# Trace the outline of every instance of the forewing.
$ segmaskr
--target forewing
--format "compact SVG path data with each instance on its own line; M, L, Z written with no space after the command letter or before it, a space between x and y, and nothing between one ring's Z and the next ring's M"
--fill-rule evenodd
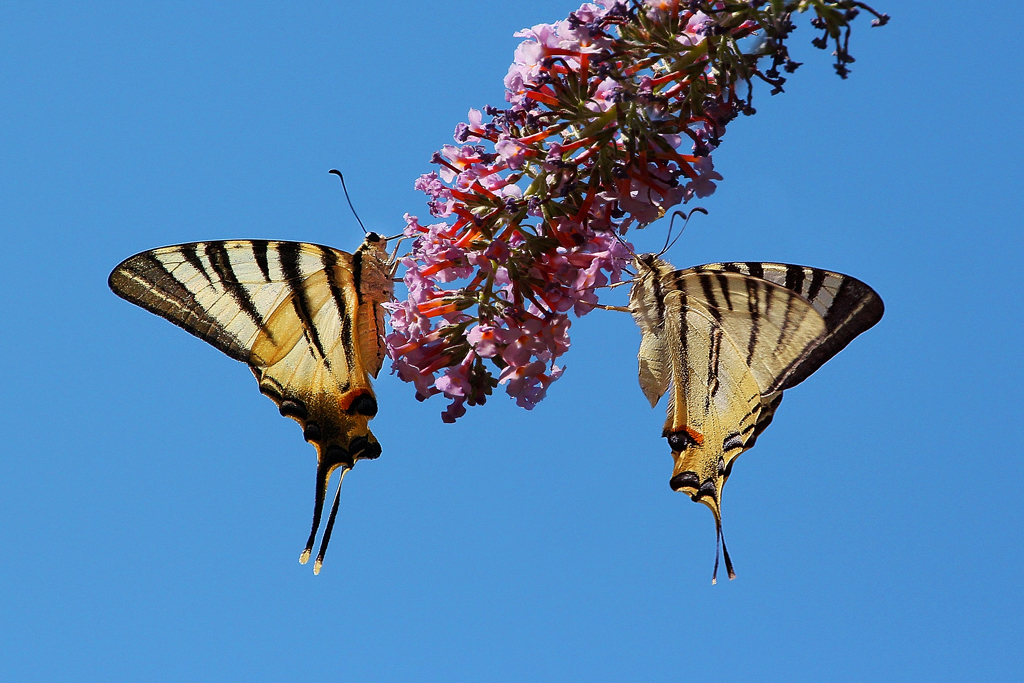
M824 320L826 332L800 362L789 370L779 389L787 389L801 382L844 348L858 335L874 326L883 316L884 306L880 297L871 287L856 278L827 270L788 264L761 262L736 262L701 265L691 270L697 271L737 273L763 279L796 293L809 302L814 309Z
M356 457L351 448L352 440L370 435L366 424L377 409L357 338L357 316L360 306L352 255L320 245L280 241L242 240L193 243L151 250L129 258L113 271L108 282L115 293L173 322L236 359L250 364L263 392L277 403L282 413L297 420L321 456L333 444L346 451L342 460Z
M706 271L699 267L672 274L673 289L682 292L689 303L703 307L743 355L743 361L750 369L762 394L766 395L784 388L786 379L810 354L821 341L826 331L825 323L821 315L798 293L763 279L726 271Z
M249 351L267 319L292 292L292 286L309 273L322 269L323 255L332 252L339 260L348 261L351 257L347 254L316 245L259 240L239 240L193 243L154 249L128 258L113 270L108 281L112 290L121 297L167 319L240 361L249 362ZM298 273L288 272L282 267L281 248L296 253Z

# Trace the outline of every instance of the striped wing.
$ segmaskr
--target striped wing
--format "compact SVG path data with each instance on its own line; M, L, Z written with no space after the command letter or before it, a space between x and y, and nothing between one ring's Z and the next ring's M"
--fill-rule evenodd
M670 483L674 490L684 491L713 510L719 537L721 533L720 495L736 458L751 446L772 420L785 390L796 385L882 317L882 300L868 286L854 278L818 269L770 263L735 263L709 264L681 271L649 254L637 258L638 277L631 293L631 308L643 334L640 355L640 384L652 405L668 390L670 397L664 436L668 439L676 465ZM726 568L733 574L727 551Z
M352 469L356 460L378 458L381 448L367 425L378 409L369 378L378 374L383 360L383 314L380 304L391 298L391 275L383 240L372 233L354 255L314 244L257 240L202 242L154 249L127 259L110 274L109 285L117 295L167 319L250 367L258 380L260 391L276 402L281 414L300 422L305 439L317 448L318 464L313 530L303 558L307 558L321 518L328 480L335 468Z
M704 264L691 270L699 272L720 272L733 273L766 280L798 294L809 303L825 322L826 334L795 367L790 368L780 389L787 389L801 382L844 348L858 335L875 325L883 317L884 307L882 300L872 288L855 278L826 270L789 264L752 262Z

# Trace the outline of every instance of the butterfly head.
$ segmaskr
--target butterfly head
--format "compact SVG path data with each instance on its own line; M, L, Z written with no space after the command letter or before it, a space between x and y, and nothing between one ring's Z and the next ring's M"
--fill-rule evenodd
M367 232L364 237L364 241L357 251L362 251L377 254L383 254L386 258L387 254L386 251L388 242L387 238L375 232Z
M652 253L636 254L633 260L633 267L636 272L637 278L649 279L662 277L674 271L675 267L670 263L660 258L659 255Z

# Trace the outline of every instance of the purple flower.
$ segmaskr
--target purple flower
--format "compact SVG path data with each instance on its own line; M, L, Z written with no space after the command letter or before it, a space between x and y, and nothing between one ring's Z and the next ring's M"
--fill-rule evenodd
M466 398L460 397L454 400L441 414L442 421L449 424L453 423L459 418L466 414L466 408L465 406Z
M499 379L499 383L507 383L507 393L516 398L517 405L531 411L545 396L548 386L562 375L565 369L553 365L549 374L545 374L546 364L540 361L536 361L526 366L506 368Z
M495 149L500 158L506 162L510 169L517 170L522 167L528 148L523 145L516 140L504 134L500 134L497 142L495 145Z
M586 107L592 111L597 112L604 112L611 108L617 100L620 93L623 91L620 85L612 78L605 78L598 86L592 98L586 103Z
M688 21L682 33L675 38L680 44L686 47L693 47L699 45L704 41L708 26L713 23L709 16L698 10Z
M432 330L431 320L419 313L418 304L411 299L399 302L390 302L382 305L391 312L389 323L393 330L392 334L400 337L399 342L404 343L413 338L425 336Z
M422 191L433 198L446 198L451 196L449 188L444 185L439 178L437 172L431 172L426 174L422 174L414 183L414 189Z
M476 356L471 352L467 357L468 363L464 362L458 366L445 368L442 372L441 376L435 381L435 387L450 398L465 397L471 393L472 389L466 373L468 366Z
M457 124L453 138L460 143L466 143L470 137L480 137L483 131L482 114L478 109L470 109L468 114L469 124L461 123Z
M701 157L694 164L694 168L698 171L699 175L697 179L690 182L688 186L698 198L703 198L713 194L717 186L712 180L723 180L722 176L713 170L713 163L710 156Z
M387 305L393 327L385 342L400 378L415 383L418 399L441 393L451 401L441 418L450 423L484 400L499 381L523 408L533 408L564 369L554 364L569 348L570 311L581 317L598 305L600 288L619 282L632 253L618 237L667 215L677 204L713 194L720 179L709 156L736 115L754 110L736 89L744 77L734 65L755 64L764 56L785 60L785 32L774 23L753 24L750 4L704 3L711 16L680 0L641 0L631 3L601 0L584 4L564 21L537 25L515 34L523 39L505 78L507 109L471 109L455 130L456 145L446 145L431 158L438 170L420 177L414 186L427 194L431 216L451 219L426 226L407 214L404 234L415 239L404 264L407 300ZM767 52L745 53L737 41L755 31L765 32ZM686 138L693 140L692 155L679 148Z
M495 327L481 324L473 327L466 335L468 341L472 346L477 355L484 358L490 358L498 355L500 342Z

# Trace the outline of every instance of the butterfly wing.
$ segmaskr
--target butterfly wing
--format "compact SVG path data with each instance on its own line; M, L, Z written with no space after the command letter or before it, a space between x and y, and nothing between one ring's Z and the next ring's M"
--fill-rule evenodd
M794 292L809 302L816 312L823 317L826 327L826 334L799 363L790 369L779 388L785 390L801 382L844 348L857 336L876 324L884 315L884 305L878 294L869 286L856 278L827 270L789 264L762 262L734 262L701 265L690 270L700 272L728 272L765 280Z
M126 259L110 274L109 285L117 295L163 317L236 359L247 363L258 380L260 391L276 402L281 414L296 420L318 452L318 466L312 539L319 525L330 473L339 466L351 470L356 460L378 458L381 448L367 425L378 409L369 376L379 373L383 355L381 304L391 297L390 273L382 240L368 238L354 255L319 245L281 241L247 240L191 243L151 250Z
M722 490L736 458L751 446L772 420L785 390L800 382L880 318L883 310L879 296L858 280L828 271L781 264L713 264L680 271L648 254L637 259L638 276L631 294L631 307L642 332L640 380L646 396L654 402L665 392L645 368L645 356L659 348L668 355L671 393L664 435L669 442L675 463L671 484L673 490L682 491L711 508L720 535ZM732 577L731 564L726 551L726 564Z

